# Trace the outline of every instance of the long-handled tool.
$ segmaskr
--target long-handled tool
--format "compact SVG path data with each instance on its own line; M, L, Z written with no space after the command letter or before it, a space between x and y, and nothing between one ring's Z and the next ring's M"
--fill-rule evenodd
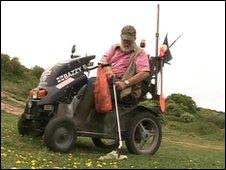
M115 104L115 108L116 116L118 133L119 141L119 145L117 149L118 150L114 150L109 153L105 156L101 156L99 159L99 160L112 159L119 159L117 160L127 159L127 156L126 155L122 155L120 154L120 150L122 147L122 139L121 135L120 118L118 108L117 96L116 91L116 84L115 86L116 78L114 77L112 77L113 91Z
M121 150L122 144L121 131L120 122L118 108L117 98L116 89L115 82L116 80L114 76L112 81L113 83L113 89L114 97L115 105L115 109L117 121L117 127L118 131L119 143L118 150L117 150L119 153L120 148Z

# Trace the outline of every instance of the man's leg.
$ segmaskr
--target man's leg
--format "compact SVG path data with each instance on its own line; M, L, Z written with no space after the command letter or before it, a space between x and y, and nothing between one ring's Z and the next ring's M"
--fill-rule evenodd
M95 77L91 77L88 81L87 86L83 95L82 95L78 105L77 104L76 112L75 114L80 122L79 123L83 124L84 120L85 122L90 113L94 108L95 107L94 102L94 88L93 83L94 83L96 78Z

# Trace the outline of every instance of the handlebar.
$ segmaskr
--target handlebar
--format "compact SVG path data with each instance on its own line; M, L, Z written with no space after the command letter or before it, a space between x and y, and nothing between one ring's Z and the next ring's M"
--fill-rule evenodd
M87 67L85 70L86 71L88 71L98 68L99 65L101 65L102 69L104 67L111 66L111 64L106 64L98 63L98 65L90 68Z

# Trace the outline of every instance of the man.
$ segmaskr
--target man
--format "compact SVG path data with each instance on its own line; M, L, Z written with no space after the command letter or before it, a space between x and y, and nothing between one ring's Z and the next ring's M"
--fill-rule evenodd
M121 43L112 46L105 55L101 58L100 63L104 64L108 64L112 65L104 68L106 72L107 78L110 79L114 76L116 77L116 87L118 91L118 101L119 103L132 105L136 103L141 95L140 83L149 76L150 69L149 66L149 60L144 50L137 46L135 42L136 38L136 31L134 27L130 25L126 25L121 31ZM94 87L95 77L90 78L85 92L82 98L77 107L80 108L76 112L78 119L82 122L92 116L91 112L95 108L94 99Z
M120 92L120 97L121 101L126 100L130 101L135 99L136 101L141 95L141 90L139 86L141 82L149 76L150 69L149 64L149 60L146 52L137 46L135 41L136 39L136 31L134 27L130 25L125 25L121 31L121 43L112 46L105 54L101 59L100 63L106 64L110 64L112 66L105 67L105 71L108 79L109 79L113 76L115 76L117 80L116 83L116 87Z

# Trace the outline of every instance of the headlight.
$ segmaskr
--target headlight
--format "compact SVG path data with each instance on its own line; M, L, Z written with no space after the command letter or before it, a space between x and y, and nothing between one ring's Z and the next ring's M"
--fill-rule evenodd
M40 99L46 96L47 95L47 91L45 89L41 89L35 88L36 89L32 89L29 93L29 96L34 99Z

